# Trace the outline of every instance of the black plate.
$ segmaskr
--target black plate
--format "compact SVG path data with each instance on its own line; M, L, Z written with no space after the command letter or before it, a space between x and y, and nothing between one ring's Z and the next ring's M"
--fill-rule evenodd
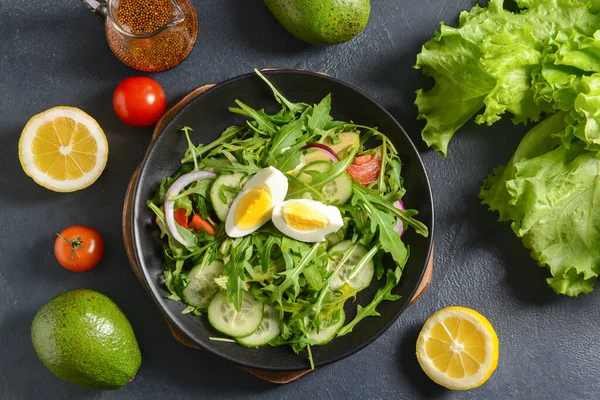
M145 204L153 195L162 178L172 175L179 167L179 163L187 147L184 135L177 131L184 126L193 127L192 140L196 143L207 143L215 140L226 127L243 124L244 118L228 112L228 107L234 105L234 100L239 99L254 108L264 108L268 112L276 112L279 108L270 90L254 73L228 80L210 89L193 100L174 117L153 143L143 163L135 189L132 220L135 253L145 281L156 303L165 313L170 321L199 346L219 356L246 367L265 370L284 371L300 370L309 368L306 354L295 354L289 347L250 349L231 343L211 341L210 336L223 336L211 328L206 318L180 314L185 304L164 299L167 292L162 285L162 244L157 226L153 223L153 214ZM378 309L382 317L365 319L349 334L320 347L313 347L312 352L316 367L337 361L358 351L380 336L399 316L406 309L422 278L432 246L433 226L433 208L429 182L419 155L406 133L390 114L364 93L336 79L310 72L291 70L265 72L269 80L291 101L302 101L310 104L318 102L328 93L332 93L332 115L339 120L349 120L368 126L376 126L390 138L397 148L403 163L403 175L407 192L404 199L406 206L419 210L419 219L430 228L430 237L423 238L410 229L403 238L410 246L411 253L400 283L394 292L402 296L400 301L382 303ZM354 317L356 304L368 304L379 284L374 281L370 288L360 293L355 303L348 302L346 309L347 321Z

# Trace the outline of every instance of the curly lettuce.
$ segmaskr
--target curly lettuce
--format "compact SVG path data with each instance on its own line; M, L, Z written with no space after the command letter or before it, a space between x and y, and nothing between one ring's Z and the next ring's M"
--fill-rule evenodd
M600 134L600 74L581 77L582 92L577 95L569 112L561 111L544 120L525 135L515 153L507 165L499 168L484 182L480 192L482 202L498 213L501 221L509 221L514 232L531 251L531 255L540 265L548 268L552 276L546 281L556 293L574 296L591 292L600 271L600 249L597 244L600 240L600 160L597 147Z
M467 122L473 118L477 124L493 124L509 113L514 124L542 121L525 135L508 164L497 168L482 185L480 195L483 203L499 214L499 220L508 222L538 263L549 270L548 284L557 293L573 296L592 291L600 269L600 175L600 0L519 0L515 1L491 0L486 7L477 6L461 14L456 28L442 24L440 32L424 45L415 66L436 81L431 89L417 91L416 102L420 118L426 121L421 137L430 146L446 157L451 138Z
M600 161L594 154L587 151L580 142L568 149L562 146L542 155L530 159L526 158L514 164L514 175L508 180L490 178L482 190L483 202L500 211L502 215L512 221L511 226L516 235L522 238L523 244L531 250L531 255L539 264L548 268L552 276L546 281L557 293L572 296L591 292L600 271L600 249L597 244L600 240L600 169ZM491 196L498 191L507 196L506 202L499 202Z
M505 9L505 0L491 0L487 7L474 6L470 11L461 13L457 28L442 24L439 32L423 46L415 67L435 80L433 87L428 91L421 89L417 91L415 103L419 112L418 118L426 121L422 133L422 139L431 147L446 157L449 143L458 129L482 111L474 120L479 124L493 124L507 111L512 114L514 124L540 120L543 112L553 112L552 92L540 97L537 93L539 86L545 46L563 29L575 29L579 34L591 37L600 25L600 17L592 3L580 0L517 0L518 11L514 12ZM533 78L537 73L538 79Z

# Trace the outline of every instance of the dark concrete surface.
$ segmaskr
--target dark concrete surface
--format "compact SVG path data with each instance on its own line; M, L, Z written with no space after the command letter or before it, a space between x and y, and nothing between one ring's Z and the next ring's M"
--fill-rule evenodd
M121 209L126 186L149 141L151 129L133 129L118 122L111 108L111 93L119 81L137 73L119 62L111 53L104 38L104 27L75 0L0 1L0 399L248 399L252 398L325 399L600 399L600 345L598 291L581 298L558 297L544 284L545 271L537 267L507 226L496 223L496 217L479 204L477 193L480 182L497 165L507 161L525 129L506 121L490 129L468 124L452 142L448 160L426 150L419 140L420 121L415 121L414 90L430 83L411 67L422 43L429 39L440 22L455 23L460 11L472 7L474 0L373 0L371 21L364 33L352 42L335 47L316 47L301 43L279 26L260 0L194 0L201 24L198 42L190 57L178 68L152 76L164 86L170 104L197 86L251 71L255 67L297 67L323 71L363 89L387 107L421 147L436 201L436 251L433 283L425 295L377 341L355 355L286 386L276 386L257 379L212 355L185 348L173 341L158 312L130 270L121 238ZM118 391L92 391L73 386L54 377L39 361L30 342L30 324L37 309L58 293L82 287L98 290L115 300L124 310L136 332L143 354L143 364L135 380ZM16 148L22 127L32 115L56 105L76 105L91 114L105 128L111 152L105 173L90 189L70 194L56 194L39 187L21 171ZM446 391L432 383L419 368L414 354L416 337L425 319L437 310L450 304L473 307L488 317L497 330L502 345L498 369L484 387L464 393ZM93 271L77 275L58 266L51 250L56 233L74 223L98 228L107 243L103 262Z

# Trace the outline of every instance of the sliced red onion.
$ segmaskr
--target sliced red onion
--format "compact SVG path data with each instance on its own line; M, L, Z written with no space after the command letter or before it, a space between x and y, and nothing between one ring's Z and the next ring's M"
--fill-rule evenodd
M186 186L195 181L207 179L214 179L218 176L214 172L208 171L195 171L181 176L172 184L166 194L166 198L164 206L167 226L174 239L178 242L187 247L189 245L182 236L181 236L176 227L176 222L174 218L174 201L170 200L173 197L179 194Z
M330 158L333 162L339 162L339 159L334 151L329 147L323 144L319 143L313 143L305 146L304 149L307 149L312 148L320 150L326 153Z
M398 217L397 220L395 228L396 232L402 237L405 231L403 225L402 221ZM406 209L402 200L399 200L393 203L394 207L395 207L401 210L405 210Z

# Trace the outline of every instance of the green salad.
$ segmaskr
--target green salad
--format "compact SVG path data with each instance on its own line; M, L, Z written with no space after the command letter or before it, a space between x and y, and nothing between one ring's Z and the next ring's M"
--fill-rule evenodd
M236 342L248 347L289 345L297 353L306 349L312 366L311 346L323 345L335 338L349 333L362 319L379 315L375 308L382 302L400 299L392 292L398 283L410 251L402 239L405 230L412 229L419 235L428 236L428 228L414 217L417 211L404 208L402 198L405 193L401 171L402 163L391 141L377 129L332 119L330 95L315 105L289 102L260 72L255 71L273 91L281 110L272 115L236 100L237 106L228 110L247 118L244 124L228 128L213 143L196 145L190 139L191 128L185 127L181 136L189 145L174 176L164 178L155 195L147 204L156 215L156 221L164 238L164 283L170 299L188 304L183 313L207 316L212 327L226 336L212 339ZM372 301L365 306L358 305L354 319L347 320L344 311L346 302L371 285L373 278L382 281ZM388 253L395 262L384 265L383 256Z

